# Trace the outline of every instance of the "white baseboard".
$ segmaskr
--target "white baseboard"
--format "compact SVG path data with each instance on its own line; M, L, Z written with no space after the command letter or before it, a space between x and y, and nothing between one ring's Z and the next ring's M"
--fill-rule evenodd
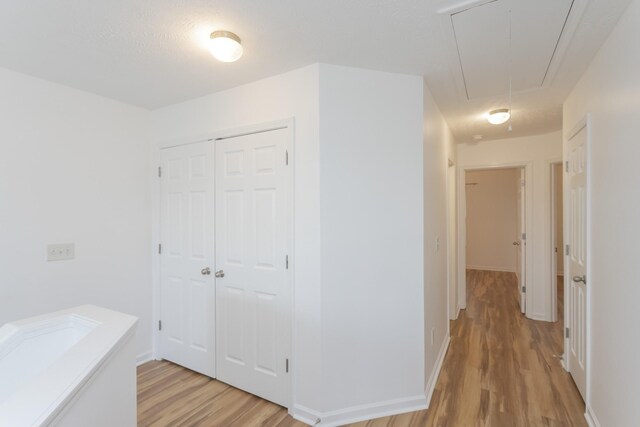
M586 405L586 410L584 415L586 420L589 427L601 427L601 425L598 420L593 410L590 405Z
M299 405L295 406L291 414L293 418L312 426L327 427L341 426L347 424L410 412L427 409L427 401L423 394L405 398L393 399L388 401L350 407L339 410L321 413Z
M310 426L316 426L320 421L321 417L320 413L306 407L300 405L296 405L293 409L288 412L293 418Z
M153 351L149 351L138 355L136 359L137 359L137 366L139 366L149 361L153 360Z
M569 372L565 358L565 354L563 354L560 360L560 363L563 369L567 372Z
M511 269L507 269L498 267L480 266L475 266L467 265L466 268L468 270L474 270L489 271L502 272L506 272L515 273L515 271Z
M426 386L425 391L426 400L427 404L427 408L429 407L438 378L440 374L443 363L450 344L450 337L451 336L447 335L441 346L437 359Z
M552 320L544 315L545 314L535 313L531 313L533 314L528 314L525 316L532 320L540 321L551 322Z

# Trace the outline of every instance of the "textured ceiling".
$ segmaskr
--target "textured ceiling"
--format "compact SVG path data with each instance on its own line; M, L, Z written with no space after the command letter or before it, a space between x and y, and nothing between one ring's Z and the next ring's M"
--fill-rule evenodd
M506 98L504 92L470 101L460 94L458 72L451 60L454 54L441 10L461 2L454 0L277 0L112 0L106 1L68 0L1 0L0 5L0 66L150 109L172 104L318 62L421 75L425 78L458 141L467 142L477 133L488 139L526 135L556 130L561 127L561 104L628 4L629 0L580 0L588 3L551 84L540 89L517 93L514 97L514 131L508 134L505 126L495 127L487 124L483 114L491 108L504 106ZM225 64L215 61L208 52L205 44L209 33L216 29L229 29L242 37L246 55L237 63ZM554 1L550 0L496 0L523 2Z

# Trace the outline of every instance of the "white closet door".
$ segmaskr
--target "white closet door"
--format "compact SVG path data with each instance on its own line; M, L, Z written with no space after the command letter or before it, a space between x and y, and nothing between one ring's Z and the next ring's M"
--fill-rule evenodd
M215 376L214 284L210 271L213 267L214 198L213 187L213 142L202 142L161 150L161 274L160 353L161 357L211 377Z
M583 397L586 397L586 338L587 280L586 276L587 256L586 246L587 230L586 201L587 193L587 131L586 126L574 136L568 143L568 164L567 179L569 188L567 212L568 216L569 268L569 292L570 316L568 324L569 330L569 368L572 376Z
M289 374L291 313L290 252L289 244L290 228L289 202L290 176L287 148L289 130L281 129L216 141L216 254L217 372L219 380L284 406L289 406L290 383Z

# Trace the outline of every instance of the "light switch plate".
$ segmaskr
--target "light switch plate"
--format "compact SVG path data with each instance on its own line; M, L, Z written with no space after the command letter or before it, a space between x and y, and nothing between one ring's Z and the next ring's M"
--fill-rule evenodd
M65 243L63 244L51 244L47 245L47 261L53 261L70 260L75 258L75 250L74 243Z

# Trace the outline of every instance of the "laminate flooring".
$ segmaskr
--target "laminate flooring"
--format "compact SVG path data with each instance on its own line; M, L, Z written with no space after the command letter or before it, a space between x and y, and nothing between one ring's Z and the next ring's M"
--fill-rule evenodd
M562 284L559 280L559 321L554 323L535 321L525 318L519 311L515 274L469 270L467 284L467 307L451 325L451 341L431 403L430 409L357 423L352 426L365 427L393 426L398 427L448 427L585 426L584 404L571 378L562 368L558 356L563 352ZM138 426L250 426L285 427L305 425L290 417L284 408L166 361L153 361L138 367Z

